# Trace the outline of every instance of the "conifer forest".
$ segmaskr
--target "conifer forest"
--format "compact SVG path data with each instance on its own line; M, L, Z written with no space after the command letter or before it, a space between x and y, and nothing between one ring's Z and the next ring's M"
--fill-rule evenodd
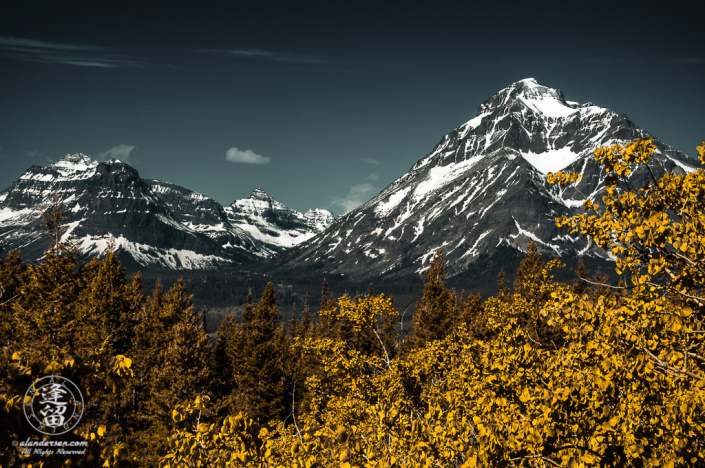
M557 259L543 258L531 243L512 283L502 271L495 297L485 297L448 288L443 253L439 249L424 274L422 297L413 307L413 333L401 334L394 298L371 284L365 293L335 296L324 281L319 299L284 315L273 283L246 296L241 318L227 314L211 337L183 280L146 290L139 274L128 278L113 246L106 255L80 263L78 246L63 240L65 209L58 198L48 200L43 217L52 243L42 262L24 262L20 250L0 259L0 467L296 467L300 468L545 467L705 467L705 170L679 175L668 173L639 187L630 186L629 175L636 165L647 166L656 146L646 137L626 145L598 148L594 159L603 166L608 195L596 203L585 197L584 214L556 219L557 226L590 239L610 254L621 282L579 266L571 284L553 279L565 266ZM51 375L71 380L81 390L83 401L80 423L61 435L43 435L28 423L26 404L34 381ZM41 440L64 441L86 449L80 456L48 456L26 448ZM548 182L564 187L576 185L578 173L548 173ZM696 150L705 164L705 142Z

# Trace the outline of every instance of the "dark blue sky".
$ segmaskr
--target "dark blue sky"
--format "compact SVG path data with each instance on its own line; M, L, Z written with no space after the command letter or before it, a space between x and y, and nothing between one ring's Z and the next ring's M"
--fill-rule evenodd
M427 154L442 136L474 116L478 105L505 85L532 76L542 84L563 90L568 100L594 103L624 114L663 141L690 155L705 137L705 1L655 2L431 2L230 2L226 8L190 1L121 2L13 0L0 4L0 191L11 184L31 164L45 165L68 153L83 152L96 159L117 157L131 163L143 177L162 179L182 185L227 204L260 186L280 202L299 210L322 206L338 214L373 196Z

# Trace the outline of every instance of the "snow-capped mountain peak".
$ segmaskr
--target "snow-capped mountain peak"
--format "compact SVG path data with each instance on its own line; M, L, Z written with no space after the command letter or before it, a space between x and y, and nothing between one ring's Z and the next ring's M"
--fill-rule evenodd
M333 215L329 211L320 209L309 210L305 215L282 204L271 197L261 188L256 188L248 198L234 201L225 210L231 224L256 239L268 245L268 249L262 252L262 256L270 256L274 253L290 248L310 238L314 235L328 227L333 221Z
M575 171L583 175L578 189L592 199L600 200L604 190L600 169L592 156L596 148L648 136L625 116L589 103L581 105L565 99L563 92L540 84L532 77L507 86L481 104L475 117L444 136L428 155L420 160L407 172L371 200L339 218L332 227L288 254L282 268L295 268L301 265L322 264L324 270L349 276L401 275L424 272L437 247L443 248L449 273L454 276L478 267L478 262L498 264L489 259L501 251L516 259L531 241L536 242L541 251L566 258L582 256L605 260L608 256L578 236L572 236L555 226L554 217L572 214L582 210L583 195L573 189L562 190L546 183L546 173L560 170ZM659 152L651 161L655 173L692 171L696 161L657 141ZM647 177L643 172L635 171L633 178Z
M100 254L107 248L108 239L113 236L127 266L174 269L214 268L236 265L268 256L306 240L330 224L321 216L315 224L305 216L288 208L270 197L262 189L256 189L246 200L237 200L227 209L209 197L168 182L141 178L136 170L129 165L116 159L100 163L83 154L66 155L47 167L32 166L9 188L0 193L0 253L5 254L12 248L22 248L25 259L34 260L41 258L48 244L40 214L47 196L54 190L58 190L68 214L66 237L73 235L86 256Z
M267 201L271 201L272 199L264 190L258 187L258 188L254 189L248 197L248 199L262 200Z
M314 229L318 232L324 231L327 227L331 225L335 219L333 214L329 211L324 209L309 209L304 215L308 226Z
M500 107L510 108L516 104L520 104L530 109L540 117L551 118L565 118L577 112L580 106L577 102L567 102L562 91L541 85L533 78L528 78L516 82L505 88L480 105L478 109L478 115L490 112Z
M50 167L62 173L62 175L68 175L77 172L83 172L98 165L98 162L93 160L88 156L81 153L75 154L68 154L49 166Z

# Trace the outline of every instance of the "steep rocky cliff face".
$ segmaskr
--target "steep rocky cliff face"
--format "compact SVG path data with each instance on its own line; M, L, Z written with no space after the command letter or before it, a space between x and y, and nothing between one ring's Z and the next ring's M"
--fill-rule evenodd
M585 197L600 202L605 189L600 168L592 157L597 147L626 142L649 135L626 117L599 106L566 101L561 91L543 86L531 78L509 85L480 105L475 117L443 137L430 154L420 160L406 173L367 203L340 217L328 230L293 249L276 262L280 270L308 269L340 274L355 278L416 275L425 271L436 249L443 248L450 276L459 275L476 268L479 263L491 264L496 256L520 258L528 243L534 240L545 257L582 258L609 261L606 253L580 237L555 226L555 217L581 212ZM650 164L657 178L666 171L681 173L694 170L699 162L656 140L658 149ZM583 177L577 189L562 190L546 183L546 174L560 170L581 172ZM650 177L646 170L638 170L629 177L637 186Z
M230 224L255 239L260 241L263 247L261 256L267 257L290 248L312 237L326 228L333 220L333 215L329 211L320 209L310 210L305 214L291 209L270 197L262 189L256 188L247 199L237 200L225 209Z
M68 214L66 238L72 235L86 256L101 254L111 237L122 252L121 257L128 266L174 269L206 269L236 266L263 258L311 237L333 220L329 212L322 213L317 225L304 215L273 200L259 189L249 199L236 201L226 209L213 199L180 186L163 181L142 179L134 168L120 161L97 162L82 154L69 155L46 167L32 166L9 188L0 194L0 252L5 253L13 248L21 248L26 259L33 260L41 258L48 244L40 214L48 194L54 189L60 194ZM268 200L275 209L261 216L254 211L241 212L234 220L232 207L248 203L253 197ZM268 237L255 235L260 229L269 233ZM289 240L283 244L277 240L284 237Z

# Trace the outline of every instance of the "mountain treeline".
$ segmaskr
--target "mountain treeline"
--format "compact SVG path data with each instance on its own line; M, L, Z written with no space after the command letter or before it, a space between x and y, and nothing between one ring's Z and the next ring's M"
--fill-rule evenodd
M648 138L630 144L598 149L595 156L605 169L607 194L599 205L585 196L585 214L555 221L587 237L611 254L624 281L612 286L605 275L588 273L582 265L572 285L554 281L553 272L563 267L559 260L545 261L531 242L512 285L501 272L497 297L485 298L448 289L442 251L438 251L425 274L423 294L413 314L413 334L400 338L394 300L370 288L365 295L334 297L324 282L319 304L306 303L286 324L282 321L274 286L269 282L258 301L249 294L240 320L227 316L211 341L182 281L165 291L159 284L149 296L144 293L139 274L128 283L114 251L79 266L77 250L63 235L61 205L55 200L44 214L52 245L43 262L25 265L16 251L0 262L1 367L0 456L1 466L290 467L353 467L596 466L704 466L705 460L705 170L680 175L668 174L641 187L630 187L629 176L635 165L646 165L655 147ZM89 441L85 457L24 455L8 441L40 438L25 421L22 406L25 391L37 377L59 374L72 380L84 391L85 411L78 429L58 438ZM562 188L575 185L580 175L559 173L547 177ZM705 164L705 141L697 151Z

